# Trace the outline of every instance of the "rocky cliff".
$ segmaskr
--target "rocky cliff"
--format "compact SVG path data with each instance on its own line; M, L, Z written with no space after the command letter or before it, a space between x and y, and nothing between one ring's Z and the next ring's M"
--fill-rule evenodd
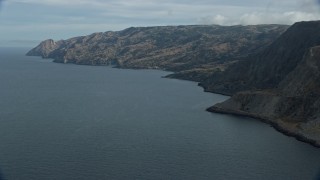
M216 105L208 109L209 111L242 115L248 116L261 119L271 124L279 130L288 134L296 137L301 140L309 142L320 147L320 48L320 21L316 22L301 22L294 25L276 41L262 52L255 55L256 59L245 61L242 63L247 65L247 74L235 80L234 85L242 84L241 88L249 90L237 93L230 99L225 102ZM239 68L233 67L228 70L237 70L238 72L232 72L227 76L229 78L239 73ZM246 77L248 79L240 79Z
M215 25L207 26L202 26L173 26L151 27L133 27L121 31L113 32L96 33L86 36L72 38L55 42L51 39L43 42L38 46L31 50L27 55L38 56L45 58L52 58L55 62L83 64L90 65L107 65L112 64L122 68L147 68L168 70L182 73L176 76L185 79L200 81L205 77L207 77L217 70L224 70L226 66L238 61L252 53L260 51L273 41L288 28L288 26L280 25L235 26L219 26ZM201 78L196 75L201 73Z
M269 46L260 52L248 56L240 63L234 65L227 69L226 72L216 73L201 83L201 85L205 87L207 91L231 95L237 92L248 90L255 90L273 88L277 86L297 65L302 59L309 48L320 44L320 24L317 20L312 22L300 22L293 25Z

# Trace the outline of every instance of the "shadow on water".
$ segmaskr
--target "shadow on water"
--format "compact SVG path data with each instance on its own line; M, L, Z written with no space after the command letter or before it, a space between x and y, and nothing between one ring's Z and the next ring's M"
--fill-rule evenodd
M1 169L0 170L0 180L6 180L3 175ZM1 1L2 0L0 0L0 1Z
M320 168L317 174L314 179L315 180L320 180Z

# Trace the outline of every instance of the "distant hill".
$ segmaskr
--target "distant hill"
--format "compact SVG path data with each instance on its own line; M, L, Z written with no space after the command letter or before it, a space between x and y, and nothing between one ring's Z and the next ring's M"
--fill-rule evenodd
M86 36L77 37L66 40L61 40L56 42L50 39L42 42L38 46L26 54L30 56L41 56L44 58L52 58L55 62L91 65L108 65L112 64L121 68L137 68L160 69L185 73L179 78L200 81L207 77L217 70L224 70L226 66L238 61L250 54L255 53L262 50L284 32L289 27L285 25L267 25L245 26L225 26L211 25L209 26L195 25L193 26L172 26L150 27L133 27L120 31L112 32L96 33ZM204 77L191 76L196 72Z

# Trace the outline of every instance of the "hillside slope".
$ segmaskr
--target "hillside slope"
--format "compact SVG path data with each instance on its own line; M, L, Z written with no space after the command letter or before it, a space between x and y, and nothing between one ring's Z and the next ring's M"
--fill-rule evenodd
M239 84L243 84L244 89L249 90L237 93L228 100L218 104L208 109L209 111L242 115L258 118L270 123L279 130L296 137L301 140L309 142L320 147L320 45L320 21L314 22L303 22L295 24L274 43L267 49L256 56L257 57L265 55L264 62L261 57L248 62L248 74L245 74L242 78L249 75L253 76L241 82L237 81L233 82L233 86ZM240 73L235 67L228 69L235 71L228 74L229 78L233 75ZM270 49L275 51L266 54ZM287 46L283 45L286 40ZM275 59L267 58L271 56Z
M275 88L297 65L303 58L303 57L309 48L320 44L320 25L319 21L313 21L309 22L298 22L293 25L270 45L260 52L248 56L240 63L233 65L224 72L216 73L200 84L205 87L207 91L231 95L237 92L248 90Z
M197 26L172 26L150 27L133 27L120 31L112 32L96 33L86 36L77 37L66 40L61 40L56 42L50 39L45 41L27 53L27 55L34 56L41 56L44 58L52 58L55 62L91 65L108 65L112 64L122 68L143 68L160 69L178 72L188 72L182 78L191 80L200 81L207 77L217 70L223 70L233 62L236 62L252 53L260 51L272 42L289 27L284 25L267 25L245 26L217 26L219 25L203 26L199 25ZM204 75L200 77L192 76L191 72Z

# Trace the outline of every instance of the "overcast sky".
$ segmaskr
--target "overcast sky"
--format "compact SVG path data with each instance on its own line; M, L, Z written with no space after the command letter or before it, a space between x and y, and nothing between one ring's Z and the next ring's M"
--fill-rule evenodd
M16 45L23 46L33 46L45 39L52 38L56 40L69 38L74 36L85 35L95 32L102 32L112 30L119 30L133 26L185 25L196 24L244 25L253 24L292 24L297 21L316 20L320 19L320 0L6 0L0 1L0 46L12 46Z

